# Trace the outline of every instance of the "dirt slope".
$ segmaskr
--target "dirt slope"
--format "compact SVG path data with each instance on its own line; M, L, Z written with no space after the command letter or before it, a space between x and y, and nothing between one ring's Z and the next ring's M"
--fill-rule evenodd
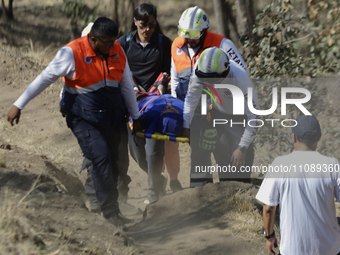
M97 214L91 214L86 210L83 184L86 173L78 173L82 160L81 152L75 139L58 110L60 81L53 85L32 101L23 110L19 125L12 127L4 120L7 111L31 80L43 70L43 66L21 57L16 53L9 53L0 49L0 57L3 61L0 71L1 77L1 92L0 97L2 112L0 122L1 129L0 138L0 166L0 192L8 209L14 202L21 213L19 219L26 222L33 232L22 229L23 240L34 242L35 246L47 253L52 252L56 254L80 254L86 252L94 254L129 254L141 252L145 254L203 254L211 252L215 254L255 254L261 254L264 250L262 237L256 237L257 245L248 237L233 236L228 227L228 220L225 216L227 212L220 209L220 204L214 204L215 199L226 202L227 195L243 187L233 184L216 191L219 186L209 185L201 189L188 189L189 181L189 145L181 145L181 168L180 179L186 190L173 195L168 186L168 195L154 205L148 207L146 211L143 203L146 194L147 180L145 173L130 159L130 173L132 179L129 203L136 209L127 211L123 209L124 213L135 220L126 233L122 233L112 225L108 224ZM7 250L15 254L15 248ZM21 204L17 203L25 196ZM146 217L143 222L143 212ZM246 245L242 244L246 239ZM218 213L214 214L215 209Z
M61 87L61 80L53 84L24 108L19 125L12 128L6 120L7 111L27 86L44 68L54 55L57 49L70 40L69 22L59 14L37 5L36 1L25 0L16 2L17 22L11 25L0 23L0 110L0 237L0 254L169 254L267 254L262 236L262 222L258 206L254 200L257 189L254 185L231 182L220 184L211 184L201 188L189 189L190 147L186 144L180 145L181 164L180 181L185 189L175 194L167 186L167 195L155 204L145 207L143 202L146 196L147 182L146 175L130 157L129 173L132 178L129 196L130 209L122 208L124 214L134 219L127 232L123 232L103 220L99 214L89 213L85 207L84 186L86 172L78 173L83 158L76 140L72 133L66 126L65 121L59 112L59 94ZM173 17L177 5L171 4L171 9L163 5L159 6L159 16L164 18L163 23ZM186 7L190 6L188 1L177 2Z

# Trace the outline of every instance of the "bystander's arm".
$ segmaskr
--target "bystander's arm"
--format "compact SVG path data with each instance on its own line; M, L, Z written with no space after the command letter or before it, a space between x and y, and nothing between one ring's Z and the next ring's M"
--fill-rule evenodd
M271 206L263 204L263 217L266 236L269 236L273 234L274 230L274 224L275 218L276 206ZM273 237L269 238L267 238L266 242L266 246L268 253L268 254L275 255L275 253L273 250L273 246L276 247L277 247L277 240L275 236L275 234Z

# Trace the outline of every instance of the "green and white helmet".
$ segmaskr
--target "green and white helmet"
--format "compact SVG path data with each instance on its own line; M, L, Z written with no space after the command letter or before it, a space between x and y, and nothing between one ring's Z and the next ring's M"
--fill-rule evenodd
M178 35L184 38L195 39L199 39L205 31L209 28L210 24L209 20L205 11L197 6L193 7L191 7L187 9L183 12L179 21L178 30Z
M205 49L200 56L197 62L197 66L195 72L198 78L215 78L226 77L227 73L229 69L229 59L226 53L222 50L216 47L210 47L212 48Z

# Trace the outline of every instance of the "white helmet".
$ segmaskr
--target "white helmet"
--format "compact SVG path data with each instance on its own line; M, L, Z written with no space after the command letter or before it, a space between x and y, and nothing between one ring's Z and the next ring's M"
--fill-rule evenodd
M178 30L178 35L184 38L197 39L199 39L205 31L209 28L210 24L209 20L205 11L197 6L193 7L191 7L187 9L183 12L179 21Z
M90 22L83 30L81 36L82 37L83 37L90 33L92 27L94 23L92 22Z
M200 56L197 62L197 67L195 71L195 74L200 78L213 78L226 77L227 73L229 69L229 59L226 53L222 50L216 47L210 47L212 48L205 49Z

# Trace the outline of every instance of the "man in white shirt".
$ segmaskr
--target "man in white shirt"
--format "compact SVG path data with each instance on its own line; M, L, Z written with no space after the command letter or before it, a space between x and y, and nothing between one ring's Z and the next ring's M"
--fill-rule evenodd
M280 201L280 251L282 255L296 255L300 254L317 255L333 255L340 254L340 228L336 216L334 196L339 203L340 199L340 192L339 163L336 158L324 156L316 151L317 144L321 136L321 131L319 123L316 118L312 116L302 115L296 119L297 125L292 128L293 135L294 151L290 154L275 158L269 169L265 178L256 196L257 199L263 203L263 214L266 242L266 246L269 254L276 254L273 250L273 246L277 247L277 242L274 230L274 226L276 207Z
M125 114L125 104L134 121L134 131L141 130L138 106L135 97L130 70L124 52L119 43L115 41L118 34L118 27L113 21L102 16L95 21L88 36L79 38L71 42L59 50L57 54L47 67L28 87L8 112L7 119L11 124L19 122L21 111L27 103L60 77L63 77L64 90L62 100L60 104L61 110L66 116L66 123L76 137L84 155L92 161L93 165L92 175L96 192L104 218L114 225L123 227L128 220L121 216L117 200L118 196L117 185L118 171L117 167L118 147L120 138L119 127L119 122Z

